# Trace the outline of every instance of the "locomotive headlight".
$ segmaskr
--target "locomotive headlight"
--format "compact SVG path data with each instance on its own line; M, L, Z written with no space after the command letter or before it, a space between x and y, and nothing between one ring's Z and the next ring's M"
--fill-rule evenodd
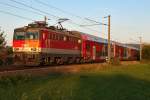
M41 52L41 48L38 48L38 52Z
M19 48L13 48L13 51L19 51Z
M38 49L35 48L31 48L31 51L36 51Z
M41 52L41 48L31 48L30 50L33 52Z

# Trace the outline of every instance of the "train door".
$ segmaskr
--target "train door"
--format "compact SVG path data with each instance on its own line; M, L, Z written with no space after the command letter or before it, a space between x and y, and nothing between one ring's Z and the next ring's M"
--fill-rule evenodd
M43 48L50 48L50 39L53 37L51 35L45 32L43 32L42 35L41 39ZM56 37L56 36L55 35L55 37Z
M46 44L45 46L46 35L45 32L41 31L41 47L44 48L45 48Z
M93 57L92 57L94 61L96 58L96 46L93 46Z
M114 44L113 48L114 46L113 50L114 48L113 55L114 59L116 56L116 45Z

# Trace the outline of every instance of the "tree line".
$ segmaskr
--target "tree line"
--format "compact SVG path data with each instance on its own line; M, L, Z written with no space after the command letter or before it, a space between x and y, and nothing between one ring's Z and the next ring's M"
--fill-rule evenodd
M2 65L6 65L14 63L13 62L13 58L12 53L13 55L12 47L10 46L5 45L7 44L5 37L6 39L6 35L5 32L1 30L1 27L0 29L0 67Z
M150 60L150 44L144 44L142 50L142 58L145 60Z

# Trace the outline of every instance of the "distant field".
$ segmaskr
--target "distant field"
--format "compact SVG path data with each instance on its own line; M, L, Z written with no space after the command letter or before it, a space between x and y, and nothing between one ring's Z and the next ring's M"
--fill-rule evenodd
M42 76L36 77L27 76L23 77L24 76L10 77L4 77L0 79L0 100L150 100L150 64L146 64L142 63L144 64L138 64L128 65L128 64L116 66L103 66L103 68L94 67L94 69L91 68L91 67L87 69L83 68L82 71L76 73L54 74L50 74L46 76ZM98 67L98 64L94 65Z

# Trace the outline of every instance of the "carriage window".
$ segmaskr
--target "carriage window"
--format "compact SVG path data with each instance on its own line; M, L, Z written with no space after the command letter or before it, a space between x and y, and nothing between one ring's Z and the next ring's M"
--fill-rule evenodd
M52 34L52 39L55 40L55 34Z
M86 44L86 50L89 51L90 51L90 44Z
M66 37L66 41L69 41L69 37L67 35Z
M60 35L60 40L63 40L63 35Z
M55 33L54 36L54 40L57 40L57 37Z
M51 39L51 34L49 34L48 37L48 39Z
M56 34L56 40L59 40L59 35Z
M25 32L15 32L14 35L14 39L17 40L24 40L25 38Z
M124 48L124 51L123 54L125 58L127 55L127 48Z
M101 56L107 56L108 52L107 50L107 46L105 45L103 45L102 49Z

